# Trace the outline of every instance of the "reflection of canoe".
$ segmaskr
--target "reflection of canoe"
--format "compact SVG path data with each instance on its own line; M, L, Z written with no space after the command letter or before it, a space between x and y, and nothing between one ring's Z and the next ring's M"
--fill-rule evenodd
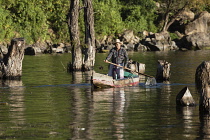
M116 79L116 80L114 79L110 76L103 74L97 73L93 73L93 75L91 81L91 82L93 86L98 88L111 87L118 87L131 86L138 85L139 83L139 76L135 75L122 79Z

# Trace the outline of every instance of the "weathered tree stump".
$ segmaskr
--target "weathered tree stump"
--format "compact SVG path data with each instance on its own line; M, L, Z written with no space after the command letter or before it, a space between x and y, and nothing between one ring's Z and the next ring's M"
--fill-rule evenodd
M82 69L83 63L82 50L82 46L80 45L79 32L79 25L78 21L79 17L79 0L71 0L70 3L70 8L68 16L68 26L70 35L70 39L72 48L72 63L69 64L69 71L81 71Z
M0 63L0 78L3 79L20 79L20 78L22 75L22 63L24 56L25 40L22 38L16 38L11 40L11 44L8 49L8 53L5 55L3 55L3 58Z
M156 80L160 81L164 81L169 80L170 76L170 65L172 65L168 62L164 60L158 60L158 66L156 76Z
M94 12L93 7L92 0L84 0L84 4L86 7L84 9L85 28L85 44L87 45L87 49L84 53L84 70L92 70L95 64L95 54L96 50L95 43L95 38L94 21Z
M197 91L200 95L199 107L200 111L205 112L209 112L210 110L210 61L204 61L197 67L195 77L195 83L196 85Z
M195 102L188 88L189 87L185 87L177 94L176 99L176 104L179 106L194 106L195 104Z

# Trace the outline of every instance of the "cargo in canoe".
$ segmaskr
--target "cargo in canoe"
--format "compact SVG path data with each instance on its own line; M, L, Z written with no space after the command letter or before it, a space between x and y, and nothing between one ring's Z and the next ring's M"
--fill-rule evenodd
M91 79L91 83L94 87L98 88L113 87L121 87L130 86L134 86L139 84L139 79L140 79L138 75L135 75L131 73L127 72L125 72L125 78L121 79L113 79L113 77L103 74L97 73L94 72L92 77Z

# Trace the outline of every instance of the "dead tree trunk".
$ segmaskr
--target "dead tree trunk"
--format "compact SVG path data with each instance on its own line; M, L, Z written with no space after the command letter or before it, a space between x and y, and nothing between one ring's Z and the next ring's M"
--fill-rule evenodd
M95 38L94 21L94 14L93 9L92 0L84 0L85 9L84 10L85 29L85 43L87 47L85 50L84 55L84 70L89 70L93 69L95 62Z
M11 40L11 44L8 49L8 52L5 56L4 54L2 61L1 59L0 68L0 75L1 79L20 79L22 75L22 63L24 56L24 54L25 42L23 38L16 38Z
M72 47L72 62L69 69L71 71L78 71L82 70L83 61L82 60L82 51L80 43L79 34L78 17L79 19L79 0L70 0L70 10L68 16L68 24L70 35L70 39Z
M172 65L168 62L164 60L158 60L158 66L157 71L156 78L158 81L162 81L169 80L170 76L170 65Z
M199 108L201 112L209 112L210 110L210 61L205 61L203 62L197 67L195 77L195 82L197 90L200 95Z

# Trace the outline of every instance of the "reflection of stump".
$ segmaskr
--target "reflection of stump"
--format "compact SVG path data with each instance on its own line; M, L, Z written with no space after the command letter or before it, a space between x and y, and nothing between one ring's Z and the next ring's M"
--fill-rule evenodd
M210 110L210 61L205 61L203 62L197 67L195 77L195 81L197 90L200 95L200 104L199 102L200 111L209 112Z
M182 106L194 106L195 104L195 102L188 88L189 87L184 87L178 94L176 97L176 104Z
M16 79L21 77L22 75L22 63L24 56L24 54L25 42L23 38L16 38L11 40L11 44L8 49L8 53L5 55L4 56L2 61L1 59L0 68L0 77L3 79Z
M172 65L168 62L164 60L158 60L158 66L157 70L156 79L159 81L169 80L170 76L170 65Z

